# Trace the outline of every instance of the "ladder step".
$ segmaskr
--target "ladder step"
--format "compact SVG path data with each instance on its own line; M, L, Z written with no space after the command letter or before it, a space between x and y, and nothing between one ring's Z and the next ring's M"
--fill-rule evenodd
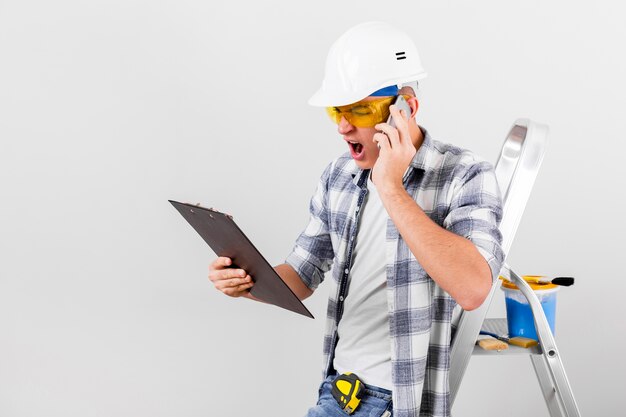
M540 345L528 348L523 348L509 344L509 348L501 351L493 350L486 350L476 345L473 351L472 355L489 355L493 356L506 355L541 355L543 352ZM481 330L486 331L500 335L508 335L508 329L506 318L488 318L484 320ZM478 340L492 338L489 336L479 335Z

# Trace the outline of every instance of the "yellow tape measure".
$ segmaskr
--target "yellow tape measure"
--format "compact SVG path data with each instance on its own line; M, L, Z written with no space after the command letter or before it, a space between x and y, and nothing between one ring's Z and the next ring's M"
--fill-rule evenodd
M350 373L346 373L338 376L332 383L332 395L338 403L341 408L349 414L352 414L356 409L360 403L364 388L363 384L356 374Z

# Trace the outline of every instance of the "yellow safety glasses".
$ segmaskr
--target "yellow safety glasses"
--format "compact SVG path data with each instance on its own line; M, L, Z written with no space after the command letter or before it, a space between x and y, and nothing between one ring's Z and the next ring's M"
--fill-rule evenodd
M342 116L352 125L356 127L372 127L379 123L386 121L390 114L389 107L394 100L395 96L369 101L362 101L348 105L343 106L327 107L326 110L332 121L338 124L341 120ZM409 100L410 96L404 95L405 99Z

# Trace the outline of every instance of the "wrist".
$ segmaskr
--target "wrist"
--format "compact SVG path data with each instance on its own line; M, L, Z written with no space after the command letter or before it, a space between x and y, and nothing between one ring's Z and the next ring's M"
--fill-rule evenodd
M400 198L408 194L404 187L401 183L385 183L378 187L377 186L377 190L382 200L391 200L395 199Z

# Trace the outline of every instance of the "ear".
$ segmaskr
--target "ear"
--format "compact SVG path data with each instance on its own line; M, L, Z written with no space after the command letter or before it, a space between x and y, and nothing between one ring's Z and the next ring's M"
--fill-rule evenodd
M410 119L414 118L417 112L419 107L419 103L416 97L412 96L407 101L411 109L411 114L409 118Z

